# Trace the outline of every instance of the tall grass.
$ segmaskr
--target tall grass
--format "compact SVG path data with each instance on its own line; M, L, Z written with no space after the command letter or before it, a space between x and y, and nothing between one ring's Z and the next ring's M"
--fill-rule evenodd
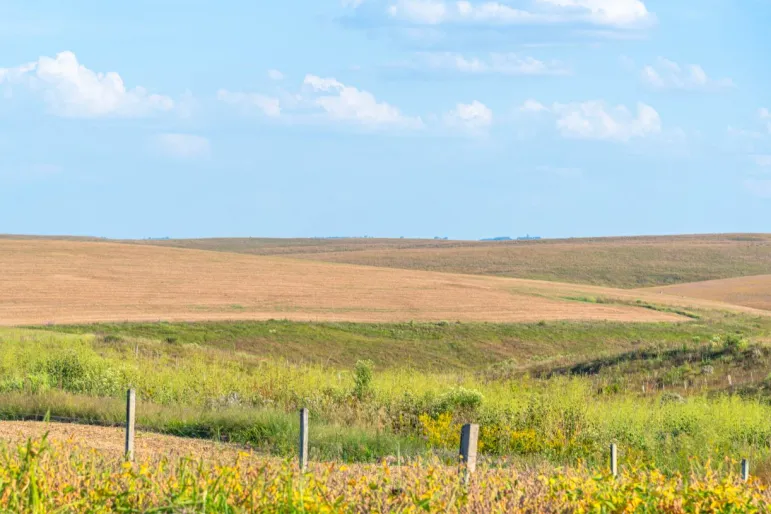
M640 464L654 462L665 470L688 470L690 457L719 460L726 456L747 456L758 462L768 459L771 436L771 408L761 401L724 395L698 395L686 398L671 394L645 396L621 392L611 395L597 390L595 382L586 377L555 377L545 380L519 375L494 377L468 371L419 373L407 368L378 370L368 377L369 364L360 364L358 372L308 364L298 365L215 348L146 339L107 340L89 335L64 335L41 331L4 331L0 348L0 418L17 419L49 413L54 417L75 418L94 423L118 423L122 418L122 398L129 386L139 390L139 426L166 433L244 443L275 455L293 454L297 430L297 409L309 407L313 421L311 437L316 457L363 462L394 454L397 448L410 455L428 452L452 456L461 424L472 421L481 424L481 452L491 460L506 456L563 464L603 462L608 443L619 442L628 461Z
M685 474L664 474L652 468L625 468L617 479L581 466L575 469L518 470L508 467L481 467L466 486L461 484L457 466L449 467L435 461L417 461L405 466L387 464L351 467L343 465L312 465L308 473L300 473L294 463L242 454L232 462L208 462L189 457L174 461L161 458L149 459L135 464L118 462L79 448L49 445L45 439L18 447L0 446L0 510L41 514L59 512L165 512L232 513L240 512L285 513L443 512L448 513L531 512L687 512L746 513L769 512L771 493L758 481L743 483L734 471L717 473L708 465Z

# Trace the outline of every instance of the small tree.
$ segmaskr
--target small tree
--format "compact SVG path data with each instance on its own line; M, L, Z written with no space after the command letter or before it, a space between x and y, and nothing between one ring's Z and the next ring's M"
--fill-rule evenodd
M354 373L354 386L353 395L360 400L361 400L370 395L371 391L371 384L373 376L374 363L370 360L358 360L355 366Z

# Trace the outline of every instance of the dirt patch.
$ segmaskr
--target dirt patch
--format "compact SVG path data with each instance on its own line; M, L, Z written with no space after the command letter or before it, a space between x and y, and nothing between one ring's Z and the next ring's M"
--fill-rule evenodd
M119 458L124 454L125 432L122 428L87 426L74 424L15 421L0 421L0 440L13 444L22 443L30 439L41 439L47 432L49 442L67 445L74 445L84 448L93 449L107 456ZM135 437L135 454L139 460L164 456L173 459L192 456L212 460L232 460L243 450L235 446L221 443L161 435L138 431Z

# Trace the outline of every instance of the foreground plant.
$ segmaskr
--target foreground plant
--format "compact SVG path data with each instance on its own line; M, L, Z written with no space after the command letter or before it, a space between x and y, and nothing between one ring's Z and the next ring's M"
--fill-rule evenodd
M253 512L278 513L305 512L485 512L671 512L768 512L771 495L761 483L742 483L735 475L720 476L709 468L687 477L678 475L666 476L656 470L633 471L615 479L594 473L586 468L518 472L512 469L490 468L480 470L467 488L460 484L457 469L434 462L413 462L404 466L376 465L351 467L337 464L317 464L306 474L300 474L294 463L242 453L231 463L204 462L192 458L171 462L163 458L134 464L108 458L91 450L49 444L45 438L17 447L4 446L0 452L0 510L7 512L50 513L55 512Z

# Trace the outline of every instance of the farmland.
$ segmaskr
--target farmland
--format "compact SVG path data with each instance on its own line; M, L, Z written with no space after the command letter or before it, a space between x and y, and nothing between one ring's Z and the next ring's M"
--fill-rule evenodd
M303 239L275 240L259 238L143 241L136 243L260 255L277 255L312 260L404 269L498 276L586 284L622 288L636 288L766 274L771 273L771 236L764 234L708 235L578 239L499 242L470 242L429 240L329 239Z
M712 300L751 307L758 309L771 310L771 275L733 278L692 283L656 288L649 291L671 295Z
M702 290L707 283L636 289L618 280L635 262L622 260L606 277L617 286L539 280L472 274L328 262L329 252L280 253L310 241L282 242L260 256L226 240L204 249L74 239L0 238L0 399L1 479L10 485L3 504L29 511L33 496L22 494L34 482L41 513L70 504L146 509L167 506L205 510L357 511L368 508L468 512L609 507L614 512L634 502L650 509L711 508L766 504L771 472L771 315L766 304L724 292L748 287L761 299L764 281L736 276L763 266L763 256L731 270L715 265L714 273L732 276L716 295ZM480 470L468 490L459 487L456 466L460 427L467 422L480 424ZM125 390L137 389L138 463L117 465L125 416ZM310 474L300 475L295 467L300 407L310 410ZM425 242L438 248L395 249L380 241L367 250L335 247L335 254L460 251L449 242ZM611 442L622 448L622 476L615 481L606 477L607 448ZM705 245L733 245L732 256L761 241L718 237ZM742 484L736 473L738 459L751 459L753 483ZM705 258L690 264L695 276L704 277ZM525 244L536 252L551 245Z
M82 323L102 321L285 319L297 320L370 322L447 321L532 322L554 320L598 320L644 322L683 320L677 313L640 307L638 302L648 305L662 305L676 309L705 308L751 312L751 309L697 299L686 299L662 294L526 280L358 266L269 257L109 243L38 240L0 240L0 291L0 325Z

